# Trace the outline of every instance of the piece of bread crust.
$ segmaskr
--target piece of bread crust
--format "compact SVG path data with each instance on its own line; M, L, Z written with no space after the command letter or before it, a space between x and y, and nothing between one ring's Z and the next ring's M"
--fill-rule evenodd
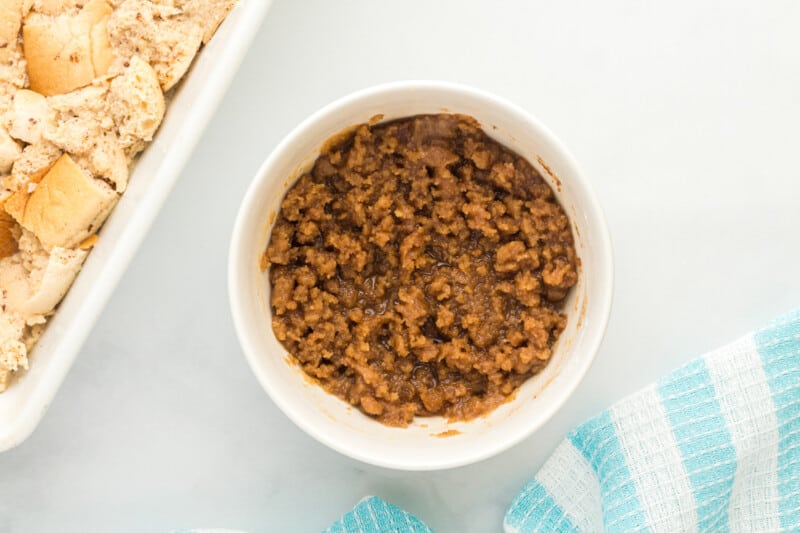
M23 47L26 60L31 89L47 96L67 92L90 83L94 77L94 70L91 61L91 47L89 33L81 30L66 16L51 17L32 12L26 19L23 29Z
M167 92L179 81L189 68L202 42L204 32L200 24L188 16L179 8L145 0L125 0L114 11L108 23L108 32L115 59L110 71L114 74L120 74L132 57L136 55L151 64L157 75L163 92Z
M23 0L0 0L0 81L3 86L11 85L17 88L24 87L28 81L24 60L19 43L19 36L22 18ZM2 93L7 91L7 87L0 87Z
M68 249L56 247L50 253L45 269L41 272L34 273L33 278L39 283L29 288L31 292L29 297L23 302L19 304L18 309L25 315L45 315L51 313L67 292L88 254L87 251L76 249Z
M81 250L89 250L95 246L99 239L98 234L93 234L79 244L78 248Z
M13 108L7 116L8 131L13 138L29 144L33 144L41 142L44 132L48 126L52 125L54 114L48 105L46 98L37 92L25 89L21 89L16 92L13 98Z
M114 133L106 132L95 138L92 148L85 154L77 158L76 162L91 175L113 184L115 190L119 193L124 192L127 187L129 172L128 160L125 152Z
M64 93L89 84L96 77L104 75L107 71L111 61L111 53L106 30L107 23L112 12L111 6L104 0L90 0L76 16L65 15L49 16L34 12L28 14L22 27L23 45L31 89L47 96Z
M114 119L109 111L110 103L110 81L103 79L98 79L88 86L63 94L47 97L47 103L54 116L44 134L45 140L65 152L70 154L77 164L83 168L93 177L102 179L113 184L118 193L126 189L129 170L126 148L121 145Z
M5 212L4 207L5 199L0 200L0 259L10 256L17 252L18 248L17 237L18 237L19 227L13 218Z
M45 316L50 314L65 294L78 272L88 253L83 250L55 247L49 252L43 248L42 244L30 231L22 230L19 239L19 251L13 256L3 260L3 267L0 271L0 284L5 291L0 295L0 300L7 310L23 318L28 325L45 322Z
M13 164L22 152L20 145L13 139L2 125L0 125L0 174L6 174L12 168Z
M5 50L16 49L22 18L22 0L0 0L0 49Z
M126 149L138 141L150 141L160 124L165 112L165 101L156 72L147 62L137 56L133 56L125 70L111 81L111 87L108 100L110 112L117 126L121 146Z
M107 24L113 9L106 0L91 0L82 10L81 15L86 16L88 28L90 29L91 56L95 77L105 75L108 71L113 59L113 55L107 29Z
M48 105L54 113L54 120L44 132L44 139L66 152L75 155L83 155L94 149L98 138L107 133L114 136L114 122L107 110L107 103L108 81L98 79L95 83L68 93L52 96L47 98Z
M37 182L62 154L62 151L55 146L45 142L26 146L23 150L20 156L14 163L11 175L3 178L0 184L4 188L13 192L20 190L23 186L29 182Z
M60 155L53 163L29 175L24 183L23 183L11 194L4 199L3 209L7 215L11 216L14 221L24 227L23 222L28 200L44 177L60 158ZM30 228L25 227L30 231Z
M85 0L24 0L28 11L32 10L36 12L52 16L56 16L62 14L76 14L83 6L86 3Z
M29 80L25 61L21 46L14 48L0 50L0 99L10 101L10 96L17 90L28 86ZM4 103L0 103L0 106L5 107Z
M33 233L47 250L56 247L72 248L97 231L115 204L118 196L107 184L90 176L76 164L68 154L63 154L40 180L37 185L32 183L23 187L6 200L5 209L20 225Z
M202 25L203 33L203 44L207 44L213 36L219 26L237 2L234 0L184 0L182 8Z
M20 341L13 339L1 339L0 344L0 373L0 392L5 391L9 385L14 374L20 368L28 368L27 351L25 345Z

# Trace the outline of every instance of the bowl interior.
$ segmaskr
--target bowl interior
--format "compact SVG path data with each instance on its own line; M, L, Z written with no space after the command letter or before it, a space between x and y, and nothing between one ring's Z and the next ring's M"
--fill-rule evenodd
M544 127L517 108L490 95L462 87L443 84L409 83L389 85L359 93L326 107L299 126L272 154L258 173L245 199L234 233L230 261L230 297L237 330L252 369L274 401L299 426L325 444L356 459L386 467L419 470L452 467L480 460L513 445L543 424L570 395L590 365L605 330L611 299L611 252L604 219L590 190L564 148ZM419 114L442 112L462 113L475 117L489 135L527 158L550 184L571 220L581 267L578 285L571 291L564 308L569 318L548 367L523 385L514 398L486 416L467 422L449 422L440 417L418 419L406 429L383 426L309 381L299 367L289 362L288 354L272 333L270 311L270 290L268 278L258 267L283 196L296 178L313 164L325 140L348 127L365 122L378 115L387 120Z

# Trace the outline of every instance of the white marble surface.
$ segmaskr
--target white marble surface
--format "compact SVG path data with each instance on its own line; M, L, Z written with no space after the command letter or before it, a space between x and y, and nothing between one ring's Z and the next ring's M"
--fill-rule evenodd
M217 115L41 425L28 442L0 456L0 532L161 532L180 527L221 526L259 531L319 531L365 494L378 494L416 513L438 531L499 531L504 508L571 426L692 357L731 339L800 303L800 159L800 4L790 0L762 3L636 2L405 2L277 0ZM591 371L572 399L544 429L506 453L476 465L437 473L402 473L361 465L323 447L298 430L267 398L246 366L229 319L225 283L226 252L234 214L249 180L272 147L300 120L334 98L378 82L412 78L455 80L493 91L522 105L552 128L579 160L604 205L615 245L617 269L615 303L606 339Z

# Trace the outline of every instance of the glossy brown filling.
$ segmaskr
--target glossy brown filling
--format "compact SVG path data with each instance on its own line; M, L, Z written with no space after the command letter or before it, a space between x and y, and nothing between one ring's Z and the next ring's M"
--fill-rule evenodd
M405 426L416 416L440 415L459 421L487 413L510 397L525 380L542 369L551 357L551 348L567 322L560 305L577 279L577 259L568 218L543 179L525 159L488 137L473 118L457 115L420 115L375 125L362 125L328 144L308 173L301 176L284 198L264 258L269 270L274 333L303 370L324 388L387 425Z

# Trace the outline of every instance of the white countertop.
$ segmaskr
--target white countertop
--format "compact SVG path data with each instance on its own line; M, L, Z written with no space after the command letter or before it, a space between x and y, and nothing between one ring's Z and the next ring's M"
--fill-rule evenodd
M285 532L320 531L366 494L377 494L417 514L437 531L499 532L505 507L572 426L694 356L731 340L800 303L800 4L789 0L768 3L730 2L724 8L696 2L442 2L302 1L277 0L219 111L39 428L22 446L0 455L0 532L159 532L188 527L223 527ZM363 465L329 450L301 432L269 401L244 361L229 317L226 289L226 254L234 216L247 184L266 155L300 120L335 98L376 83L411 78L449 79L489 90L520 104L550 127L570 149L594 185L608 218L617 259L615 301L606 339L592 369L571 400L543 429L506 453L473 466L435 473L403 473Z

